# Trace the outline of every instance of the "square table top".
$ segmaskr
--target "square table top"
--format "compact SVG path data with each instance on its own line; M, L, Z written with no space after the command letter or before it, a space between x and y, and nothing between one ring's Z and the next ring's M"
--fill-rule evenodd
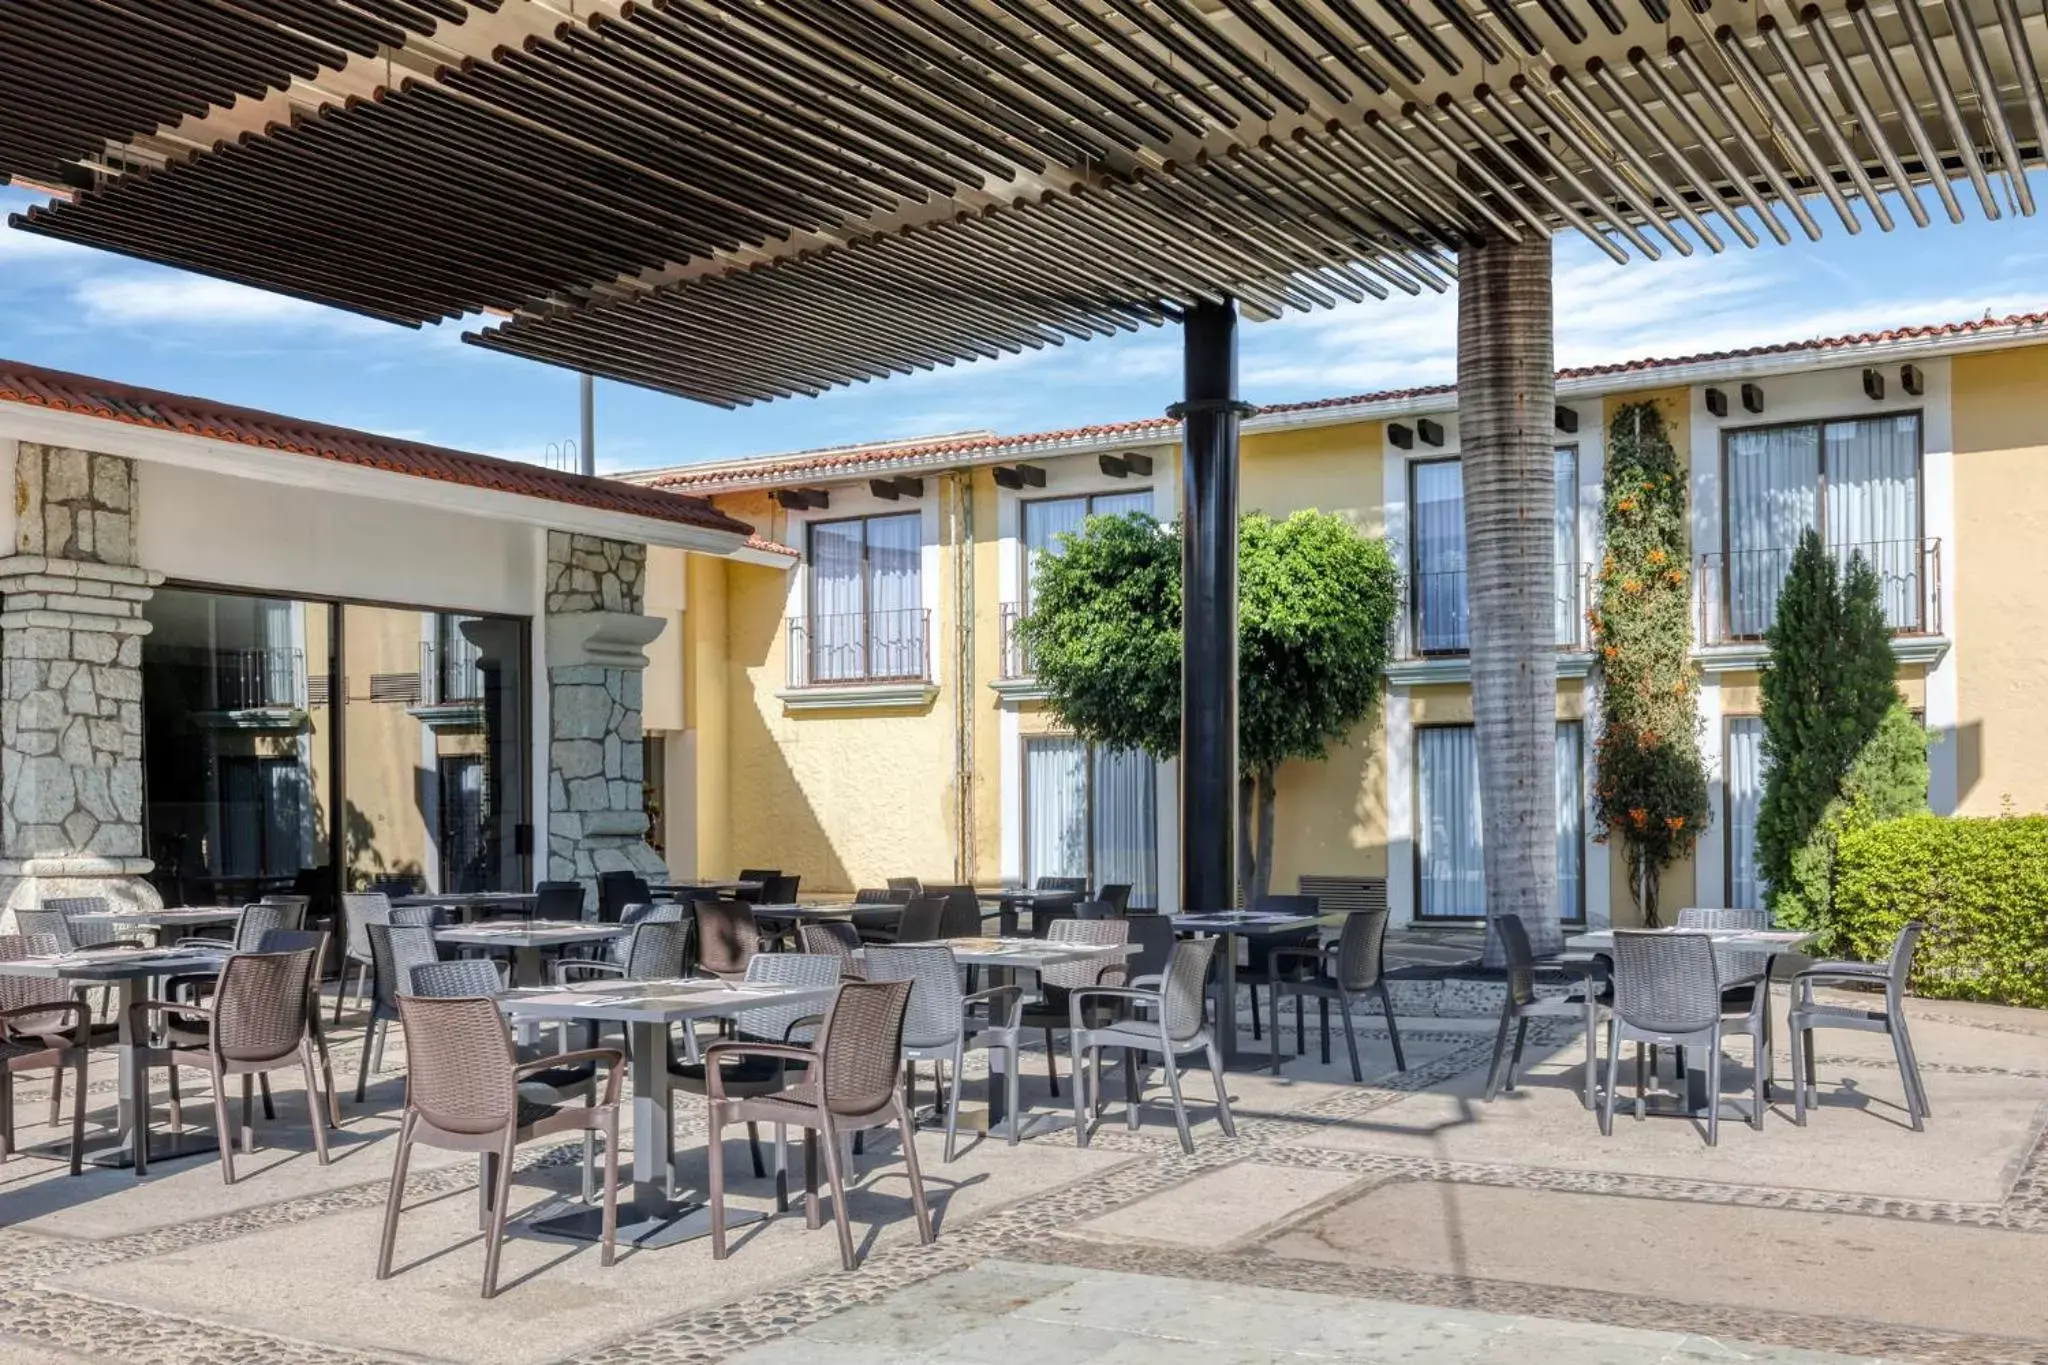
M1029 904L1044 900L1087 900L1090 894L1084 891L1019 888L999 888L990 890L977 890L978 899Z
M771 983L728 983L715 979L672 979L651 981L595 982L570 988L542 987L509 990L498 998L505 1013L518 1018L588 1020L662 1024L697 1018L726 1016L752 1009L784 1005L826 1006L836 997L838 986L810 988Z
M850 902L805 901L788 903L770 903L753 905L751 909L756 919L784 920L794 922L839 919L847 918L856 907ZM890 908L898 909L902 907L858 907L863 908Z
M478 906L531 904L537 900L537 893L499 890L449 893L418 893L391 898L389 903L394 907L449 906Z
M159 909L79 913L66 915L67 920L84 922L151 927L173 927L204 926L234 923L240 919L241 909L233 907L169 907Z
M81 981L113 981L173 975L198 975L217 970L227 955L219 951L181 945L167 948L104 947L0 961L0 975Z
M1665 928L1653 930L1628 931L1667 934L1677 933L1700 934L1712 940L1717 952L1792 952L1814 941L1816 933L1790 930L1708 930ZM1566 942L1566 951L1610 952L1615 947L1614 931L1599 930L1571 935Z
M1100 957L1131 957L1142 951L1141 945L1131 943L1113 944L1095 944L1063 942L1031 938L963 937L936 941L938 945L950 948L957 962L963 965L1003 967L1034 971L1042 968Z
M543 948L610 939L631 932L631 925L578 921L516 921L488 922L442 927L434 930L435 940L463 946L512 948Z
M757 891L764 888L765 882L755 879L694 879L688 880L649 883L649 891L656 894L671 894L686 891Z
M1326 916L1237 910L1180 913L1171 916L1175 929L1194 933L1217 934L1269 934L1291 932L1317 926L1325 922Z

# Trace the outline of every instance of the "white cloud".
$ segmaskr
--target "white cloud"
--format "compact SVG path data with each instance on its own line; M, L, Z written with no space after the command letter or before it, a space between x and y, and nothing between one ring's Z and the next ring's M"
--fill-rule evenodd
M72 295L88 323L117 327L152 327L231 328L258 326L359 331L377 325L350 313L204 276L124 274L92 277L78 283Z

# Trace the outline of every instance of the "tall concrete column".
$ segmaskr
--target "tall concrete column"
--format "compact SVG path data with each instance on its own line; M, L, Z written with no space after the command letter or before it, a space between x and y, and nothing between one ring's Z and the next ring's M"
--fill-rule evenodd
M592 904L598 873L629 870L651 880L666 880L666 863L648 844L643 788L642 674L647 665L645 648L661 631L665 622L642 614L646 547L602 538L549 532L544 650L549 694L547 877L582 881Z
M1555 720L1556 698L1554 495L1555 402L1551 241L1531 235L1520 241L1486 240L1469 244L1460 252L1458 388L1464 495L1470 652L1488 917L1519 915L1538 954L1559 952L1563 938L1555 907L1556 846ZM1488 937L1489 960L1499 957L1493 936Z
M61 896L104 896L117 908L161 906L161 898L145 878L153 865L143 850L142 638L151 628L141 613L163 576L135 566L136 487L132 461L111 455L22 442L15 469L16 533L12 553L0 561L0 896L9 912Z

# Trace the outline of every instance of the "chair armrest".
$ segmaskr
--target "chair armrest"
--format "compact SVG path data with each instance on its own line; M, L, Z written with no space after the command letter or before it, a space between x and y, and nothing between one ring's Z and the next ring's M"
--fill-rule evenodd
M784 1042L797 1046L808 1046L808 1044L799 1044L792 1042L794 1035L801 1029L815 1029L822 1026L825 1016L821 1014L814 1014L795 1019L785 1030Z
M130 1007L130 1016L142 1016L152 1014L171 1014L197 1016L211 1019L214 1006L170 1001L145 1000L137 1002Z
M989 1016L992 1024L996 1017L996 1001L1001 998L1009 1001L1005 1016L1006 1021L1001 1027L1019 1028L1024 1002L1023 988L1015 984L1007 984L972 993L963 998L963 1015L970 1014L977 1004L986 1004L989 1008Z
M531 1072L587 1061L595 1061L605 1070L605 1084L603 1096L598 1103L604 1106L616 1105L623 1078L624 1053L620 1048L600 1048L583 1049L544 1055L515 1065L514 1071L515 1077Z
M567 984L568 975L572 972L586 972L602 975L612 975L623 979L627 973L624 965L599 959L562 959L553 964L552 974L556 985Z
M75 1000L18 1006L0 1010L0 1039L14 1034L14 1030L7 1026L5 1021L11 1018L62 1014L75 1016L76 1043L84 1046L89 1038L91 1011L85 1003Z
M1069 1012L1071 1027L1075 1030L1083 1029L1083 1002L1090 999L1118 999L1147 1002L1157 1005L1161 1000L1160 992L1130 987L1097 987L1078 988L1069 992Z
M1277 974L1285 962L1298 962L1314 967L1338 945L1332 944L1319 946L1277 947L1270 949L1267 954L1268 970Z
M727 1057L755 1056L814 1062L819 1056L813 1047L738 1040L715 1042L703 1050L703 1060L708 1097L715 1101L724 1100L724 1079L720 1064Z
M1127 984L1131 988L1156 993L1163 983L1164 979L1164 973L1149 973L1134 978Z
M1868 963L1834 960L1816 962L1794 974L1794 979L1856 979L1885 978L1890 974L1891 963Z

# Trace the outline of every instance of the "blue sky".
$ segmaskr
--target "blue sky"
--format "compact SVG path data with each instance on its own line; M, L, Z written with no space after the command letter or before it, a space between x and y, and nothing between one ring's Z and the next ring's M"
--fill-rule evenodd
M570 372L462 345L455 326L411 332L316 306L0 228L0 356L531 461L577 432L576 379ZM1948 226L1929 195L1937 226L1915 231L1901 212L1899 231L1848 236L1821 206L1824 241L1728 252L1616 267L1574 234L1557 244L1558 359L1561 365L1676 354L1882 327L2048 308L2048 220L2015 217ZM762 452L965 430L1024 431L1156 415L1177 396L1178 336L1170 330L1151 331L729 413L624 385L599 382L599 468L639 468ZM1243 328L1243 391L1254 402L1294 400L1451 380L1455 367L1455 298L1423 294ZM37 197L0 187L0 211L19 210Z

